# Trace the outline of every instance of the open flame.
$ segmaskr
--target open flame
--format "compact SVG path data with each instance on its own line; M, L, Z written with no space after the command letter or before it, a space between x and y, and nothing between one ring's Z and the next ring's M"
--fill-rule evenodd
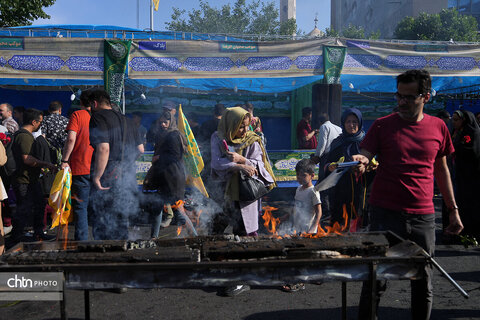
M342 217L344 222L341 226L340 223L336 222L331 226L325 226L324 230L319 223L317 231L317 234L302 232L298 236L308 238L318 238L333 234L341 235L347 230L348 224L348 214L345 203L343 206L343 213ZM273 211L278 210L278 208L266 206L262 209L266 211L263 216L264 225L269 232L274 235L278 235L277 229L281 222L279 218L275 218L272 213ZM283 235L284 238L289 238L292 236L297 236L297 232L298 231L294 230L290 235L288 234Z
M264 225L270 233L275 234L277 234L277 227L280 223L280 219L273 216L272 211L278 210L279 209L274 207L268 206L262 208L266 211L265 212L262 217L265 220Z
M181 233L183 228L181 227L183 226L178 226L177 229L177 233L176 231L178 237L179 236L180 236Z

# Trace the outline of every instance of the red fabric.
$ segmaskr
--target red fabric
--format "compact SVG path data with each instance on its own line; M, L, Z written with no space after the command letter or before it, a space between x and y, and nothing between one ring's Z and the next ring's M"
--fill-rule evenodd
M378 119L374 122L360 146L362 148L377 156L379 164L371 192L370 203L383 208L398 211L402 211L412 214L430 214L435 211L433 203L434 163L437 158L453 153L454 149L448 129L442 120L425 114L422 120L416 123L406 122L397 113Z
M313 131L311 126L305 119L301 119L297 125L296 134L297 132L297 138L299 146L299 148L304 149L316 149L317 145L317 139L315 135L309 140L305 142L302 138L306 136Z
M72 113L66 129L76 132L76 139L74 147L69 159L70 163L69 164L72 170L72 175L86 175L90 174L90 169L93 151L93 147L90 145L89 136L89 130L90 114L85 110L79 110Z

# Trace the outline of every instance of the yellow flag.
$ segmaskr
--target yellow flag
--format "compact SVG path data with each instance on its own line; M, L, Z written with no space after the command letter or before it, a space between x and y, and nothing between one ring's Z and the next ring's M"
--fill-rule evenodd
M51 189L48 201L49 205L53 208L52 219L52 229L59 225L67 225L68 223L73 221L73 214L70 214L71 208L71 182L72 176L68 168L59 171L56 175Z
M161 0L153 0L154 6L155 11L158 11L159 1Z
M180 104L179 108L178 123L178 128L182 135L186 138L187 144L187 149L184 155L184 160L186 168L187 174L187 184L195 187L207 197L209 196L206 190L201 177L200 174L204 167L204 163L199 149L195 138L188 122L182 111L182 107Z

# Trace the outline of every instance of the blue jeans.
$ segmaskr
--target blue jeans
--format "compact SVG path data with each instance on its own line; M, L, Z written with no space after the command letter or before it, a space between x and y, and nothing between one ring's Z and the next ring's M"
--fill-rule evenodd
M416 243L432 256L434 255L435 247L435 214L409 214L372 206L371 211L372 218L371 225L371 231L385 231L390 230L406 240L410 240ZM432 278L433 272L431 264L426 264L424 272L424 277L417 280L411 280L411 309L412 319L417 320L426 320L430 319L433 300ZM371 319L371 315L367 307L371 305L368 293L371 291L370 284L367 280L363 285L359 308L359 319ZM386 289L387 285L387 281L377 281L375 301L377 308L381 296Z
M75 240L79 241L83 241L88 240L88 208L90 192L90 175L76 175L72 177L72 207L75 219Z

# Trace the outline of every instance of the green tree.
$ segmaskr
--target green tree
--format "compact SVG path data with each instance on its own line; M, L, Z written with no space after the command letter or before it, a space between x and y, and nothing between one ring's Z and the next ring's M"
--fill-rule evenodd
M51 17L43 11L43 7L48 7L54 4L56 0L0 0L0 27L9 27L31 25L33 21L40 18L48 19Z
M462 15L454 8L451 9L443 9L439 14L432 14L422 13L416 18L410 17L406 17L400 21L395 30L395 36L397 39L412 40L428 40L447 41L451 39L458 41L478 41L479 39L477 32L478 24L474 16Z
M227 4L220 7L212 7L207 0L199 0L200 9L193 9L189 11L173 8L173 13L171 17L171 21L166 23L166 29L174 31L179 31L205 33L255 34L264 34L268 35L283 34L287 35L295 33L297 27L295 19L291 19L283 24L279 23L279 14L274 2L269 2L265 3L258 0L247 4L245 0L237 0L233 5Z
M338 32L332 28L327 28L325 29L325 33L326 37L343 37L353 39L367 39L366 35L365 30L364 28L360 26L356 26L349 24L348 27L341 31L340 33ZM380 38L380 31L376 31L378 32L373 32L368 36L368 40L369 39L375 40Z
M346 38L355 39L365 39L365 31L363 27L359 27L349 24L346 28L341 31L341 35Z

